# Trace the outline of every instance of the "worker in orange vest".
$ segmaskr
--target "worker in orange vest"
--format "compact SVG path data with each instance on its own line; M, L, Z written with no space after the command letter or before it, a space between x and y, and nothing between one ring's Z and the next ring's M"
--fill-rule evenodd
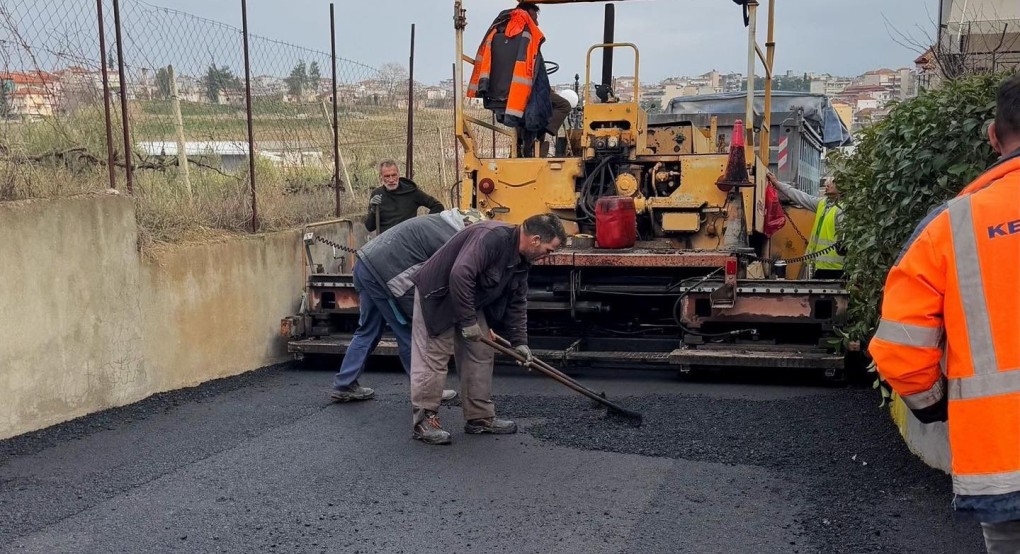
M1004 82L998 92L996 117L988 131L989 141L1001 158L955 198L936 209L920 223L887 276L880 324L869 348L880 374L921 422L947 421L951 454L955 510L980 520L988 553L1020 553L1020 74Z
M516 129L520 157L546 157L550 143L544 139L546 135L555 136L573 107L570 102L551 88L541 48L546 38L538 25L539 5L522 0L516 7L500 12L488 29L477 51L466 96L470 98L482 98L484 107L493 111L499 123ZM540 150L537 154L534 147L536 140L541 141Z

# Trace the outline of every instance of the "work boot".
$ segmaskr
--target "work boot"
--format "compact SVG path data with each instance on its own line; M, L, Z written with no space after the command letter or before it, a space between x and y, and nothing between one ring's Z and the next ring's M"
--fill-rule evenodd
M477 419L468 421L465 425L465 433L470 434L513 434L517 432L517 427L515 421L492 418Z
M422 422L414 426L412 438L416 440L420 440L427 444L440 445L451 444L451 438L450 433L442 429L438 414L435 412L426 412L426 417Z
M334 402L344 402L368 400L374 396L374 390L366 387L361 387L356 380L349 385L332 390L330 396Z
M450 389L445 389L442 393L442 401L448 401L453 400L457 395L457 391Z

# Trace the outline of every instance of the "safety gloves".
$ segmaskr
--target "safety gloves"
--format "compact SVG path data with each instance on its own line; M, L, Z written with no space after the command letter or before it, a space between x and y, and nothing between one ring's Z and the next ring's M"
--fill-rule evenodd
M461 333L463 338L470 341L480 341L483 335L482 330L479 324L476 323L469 326L462 328Z
M514 350L525 358L525 365L532 363L533 359L532 353L530 349L527 345L519 345Z

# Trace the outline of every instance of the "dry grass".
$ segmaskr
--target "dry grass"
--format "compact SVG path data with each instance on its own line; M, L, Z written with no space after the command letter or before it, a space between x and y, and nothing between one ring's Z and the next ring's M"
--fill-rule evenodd
M106 161L105 129L101 111L86 108L72 116L31 123L5 121L0 128L0 143L5 149L0 156L0 201L61 197L104 191L110 187ZM192 192L190 196L175 165L134 171L134 198L142 248L177 242L205 241L231 234L251 232L251 195L246 167L233 175L193 166L190 172ZM257 202L260 232L288 229L335 216L335 194L331 186L331 154L326 150L325 167L280 168L259 157L256 166ZM402 161L406 150L404 138L406 119L393 109L349 114L341 147L354 190L353 197L341 191L340 213L361 213L367 208L368 192L378 184L376 164L385 157ZM452 122L449 110L421 110L415 135L416 183L447 205L455 170L449 157L453 139L450 129L436 129ZM195 138L244 140L243 113L211 109L197 109L185 119ZM257 141L331 139L321 122L280 121L277 116L291 114L261 114L255 125ZM131 114L135 140L174 140L161 119L167 115L152 106L135 107ZM123 168L116 169L118 188L124 193L125 179ZM210 114L227 112L226 120L209 123ZM115 121L115 143L120 129ZM67 156L58 154L79 148Z

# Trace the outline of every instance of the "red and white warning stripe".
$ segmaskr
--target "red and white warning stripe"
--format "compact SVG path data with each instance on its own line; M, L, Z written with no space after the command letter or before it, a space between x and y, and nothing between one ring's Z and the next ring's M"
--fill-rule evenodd
M779 146L778 163L778 167L781 171L786 165L788 160L787 150L788 144L788 137L785 136L780 139Z

